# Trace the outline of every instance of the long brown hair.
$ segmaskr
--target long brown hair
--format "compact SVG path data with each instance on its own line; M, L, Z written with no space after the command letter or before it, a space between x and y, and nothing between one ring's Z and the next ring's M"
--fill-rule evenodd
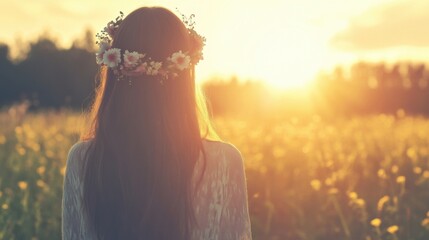
M127 81L116 81L114 73L107 69L101 69L100 80L93 105L89 113L91 124L81 140L92 140L83 165L83 208L90 226L100 239L167 239L184 240L190 238L190 229L196 223L192 205L193 191L191 181L197 160L204 155L203 138L217 138L210 124L204 102L199 97L192 69L181 72L177 78L169 79L161 84L158 79L148 76L135 77L130 87ZM181 50L184 52L192 49L188 31L180 19L167 9L157 7L151 8L143 7L132 12L123 21L116 32L112 47L145 53L156 61L162 61L174 52Z

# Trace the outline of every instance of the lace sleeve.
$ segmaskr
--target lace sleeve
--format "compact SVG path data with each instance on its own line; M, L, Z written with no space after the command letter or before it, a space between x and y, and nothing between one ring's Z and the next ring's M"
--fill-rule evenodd
M243 160L239 151L234 147L230 146L226 151L226 156L229 157L227 174L230 175L227 177L229 184L225 185L227 195L226 195L224 208L223 208L220 221L220 234L219 239L236 240L252 240L251 232L251 228L248 209L247 187Z
M80 159L80 155L78 150L80 143L76 143L78 144L73 145L69 152L66 165L66 169L63 188L62 211L62 240L83 239L83 235L81 225L81 216L80 209L81 195L79 179L77 163Z

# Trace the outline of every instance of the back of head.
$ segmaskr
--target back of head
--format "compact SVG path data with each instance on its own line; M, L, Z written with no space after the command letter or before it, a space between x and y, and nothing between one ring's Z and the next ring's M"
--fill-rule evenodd
M136 114L143 113L142 119L153 118L160 122L164 116L171 118L173 114L188 114L195 109L195 97L194 80L192 76L192 69L187 69L180 73L180 76L161 83L158 78L148 75L144 75L132 77L132 87L125 81L117 82L111 69L107 72L106 94L106 98L112 97L111 101L115 103L119 111L124 111L124 114ZM113 41L112 48L119 48L124 50L133 51L144 53L149 56L155 61L162 61L168 57L174 52L180 51L189 51L191 46L188 31L180 19L171 12L163 8L148 8L140 8L129 14L120 25L116 33ZM132 116L132 118L126 120L136 119L137 116ZM180 116L176 119L180 121Z
M202 140L200 132L193 72L193 66L174 77L161 82L158 77L147 75L130 76L131 85L126 81L118 81L112 69L104 68L101 75L101 81L92 110L93 123L86 137L91 139L91 147L88 152L84 168L84 208L89 222L100 239L189 239L189 229L193 222L192 197L191 181L193 170L202 150ZM164 8L148 8L144 7L131 12L121 23L114 36L112 47L146 54L154 61L162 61L178 51L189 52L193 48L188 29L176 15Z

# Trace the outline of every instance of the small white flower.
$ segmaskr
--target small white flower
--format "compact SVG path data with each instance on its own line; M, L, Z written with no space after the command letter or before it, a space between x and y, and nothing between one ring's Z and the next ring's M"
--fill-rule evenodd
M99 42L99 48L98 53L103 53L107 50L110 49L111 45L110 44L107 40L103 40Z
M117 28L117 27L112 20L111 22L109 22L107 26L104 29L104 31L108 33L109 36L113 38L115 34L115 32Z
M118 66L121 61L121 56L120 49L116 48L110 48L112 49L108 49L103 55L103 63L107 66L113 68Z
M182 71L182 70L187 69L190 63L190 57L182 52L183 51L179 51L174 53L173 53L170 59L170 61L174 63L176 68Z
M110 49L111 46L110 45L108 41L104 40L103 39L100 43L99 41L99 48L96 54L96 61L99 65L103 64L103 56L106 50Z
M134 52L129 52L127 49L124 54L124 66L128 68L129 67L133 67L137 64L139 59L143 58L146 55L133 51Z
M103 54L105 53L97 53L95 54L96 56L96 63L99 65L103 64Z
M147 69L146 73L149 75L150 75L154 76L158 74L158 72L162 66L162 62L156 62L152 61L148 64L150 65Z

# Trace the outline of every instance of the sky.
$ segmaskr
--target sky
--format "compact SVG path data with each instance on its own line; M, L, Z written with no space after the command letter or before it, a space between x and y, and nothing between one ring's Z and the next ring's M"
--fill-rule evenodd
M18 38L22 41L33 41L46 32L55 37L63 47L68 47L74 39L81 37L84 31L89 28L96 32L103 28L106 23L116 17L121 10L126 15L136 8L143 6L162 6L174 11L177 7L185 15L196 14L197 31L208 39L204 52L205 59L197 67L197 79L204 80L215 76L222 77L237 76L242 79L263 80L272 85L281 88L299 88L304 86L316 76L319 71L328 70L339 64L347 65L360 60L394 62L400 60L427 61L429 54L429 28L425 27L429 19L429 0L323 0L267 0L263 1L241 0L218 0L214 1L200 0L149 0L145 1L129 0L117 1L95 0L22 0L18 1L0 0L0 28L0 41L15 46Z

